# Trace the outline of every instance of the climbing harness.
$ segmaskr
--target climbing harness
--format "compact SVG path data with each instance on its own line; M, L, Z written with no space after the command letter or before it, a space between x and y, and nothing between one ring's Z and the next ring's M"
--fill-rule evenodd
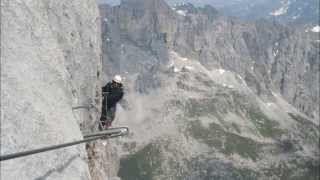
M105 121L105 125L103 125L101 120L100 119L99 124L102 129L106 129L106 127L109 122L106 121L108 121L108 117L107 112L108 114L107 108L108 110L107 105L107 97L106 96L110 93L108 92L102 92L103 97L104 95L105 103L105 108L102 110L105 111L105 117L104 115ZM102 115L103 117L103 112Z

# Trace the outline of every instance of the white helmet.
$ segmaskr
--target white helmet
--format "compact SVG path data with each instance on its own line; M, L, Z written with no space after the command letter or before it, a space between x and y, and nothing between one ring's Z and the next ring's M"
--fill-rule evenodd
M122 84L122 77L119 75L115 75L113 79L113 81L120 84L121 82Z

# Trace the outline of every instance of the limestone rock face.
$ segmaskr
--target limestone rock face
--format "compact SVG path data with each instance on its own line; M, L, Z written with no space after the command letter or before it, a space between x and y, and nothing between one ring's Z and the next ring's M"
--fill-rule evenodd
M2 0L1 5L1 117L1 155L82 139L82 134L80 130L80 126L84 129L90 128L96 119L97 113L95 109L72 109L80 105L91 105L99 107L101 63L100 54L100 21L97 6L94 0L86 0L56 1L48 0L44 1L38 0ZM79 145L54 151L39 154L22 158L1 162L1 179L11 180L26 179L86 180L91 179L86 159L86 153L83 145Z

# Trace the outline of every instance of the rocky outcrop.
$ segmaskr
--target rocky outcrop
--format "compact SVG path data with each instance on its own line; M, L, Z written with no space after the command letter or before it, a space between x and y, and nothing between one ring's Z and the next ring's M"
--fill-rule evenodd
M106 5L101 6L100 13L103 18L102 25L103 30L102 35L105 43L103 43L103 50L105 54L112 52L110 56L104 56L104 60L103 63L111 63L112 71L121 72L123 73L127 71L132 72L139 72L145 69L158 68L159 64L164 64L168 59L165 43L164 44L165 34L161 31L160 22L165 22L168 15L173 17L175 17L169 6L164 1L147 1L135 0L133 1L124 1L123 5L114 8ZM127 59L133 59L128 64ZM166 23L170 25L171 20Z
M100 82L101 70L100 47L100 23L98 11L95 1L42 1L38 0L28 1L4 0L1 4L1 109L1 154L6 154L83 139L80 129L89 129L96 120L97 113L95 109L73 109L73 107L94 105L99 109L100 103ZM54 151L12 160L1 162L1 179L11 180L28 179L87 180L91 179L89 172L84 144Z
M95 142L88 144L87 145L87 149L89 160L89 167L92 179L93 180L119 180L117 176L117 173L119 168L120 160L118 152L116 140L115 139L109 140L103 139L105 140L99 140Z

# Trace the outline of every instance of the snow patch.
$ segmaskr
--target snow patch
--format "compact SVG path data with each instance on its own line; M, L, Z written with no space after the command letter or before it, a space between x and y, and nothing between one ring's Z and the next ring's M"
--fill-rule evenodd
M281 8L271 13L270 15L275 16L279 16L285 14L287 11L287 9L283 7L281 7Z
M320 26L318 25L316 26L314 26L311 30L312 32L319 33L320 31Z
M245 81L241 75L237 74L237 77L241 80L241 84L244 84L246 87L246 82Z
M225 70L223 69L218 69L218 70L220 74L224 74L225 72Z
M278 54L279 50L277 48L273 53L273 54L275 58Z
M233 85L229 85L224 83L222 85L224 86L222 87L233 88L235 87Z
M173 70L174 73L176 73L180 71L178 68L174 67Z
M290 1L286 1L288 2L281 2L283 6L276 10L270 13L270 15L274 16L278 16L286 14L288 10L290 3Z
M275 104L271 102L268 102L267 105L269 107Z
M194 67L190 66L184 66L183 69L190 70L194 70Z
M187 15L187 11L185 10L178 10L176 11L179 15L186 16Z
M242 80L243 82L243 79L241 75L237 74L238 78Z
M299 18L301 16L299 15L295 15L297 16L293 16L292 19L295 20Z
M311 31L311 32L318 33L320 32L320 26L318 25L315 26L311 28L308 28L304 31L307 33Z
M188 58L183 58L185 57L179 59L182 61L188 61Z

